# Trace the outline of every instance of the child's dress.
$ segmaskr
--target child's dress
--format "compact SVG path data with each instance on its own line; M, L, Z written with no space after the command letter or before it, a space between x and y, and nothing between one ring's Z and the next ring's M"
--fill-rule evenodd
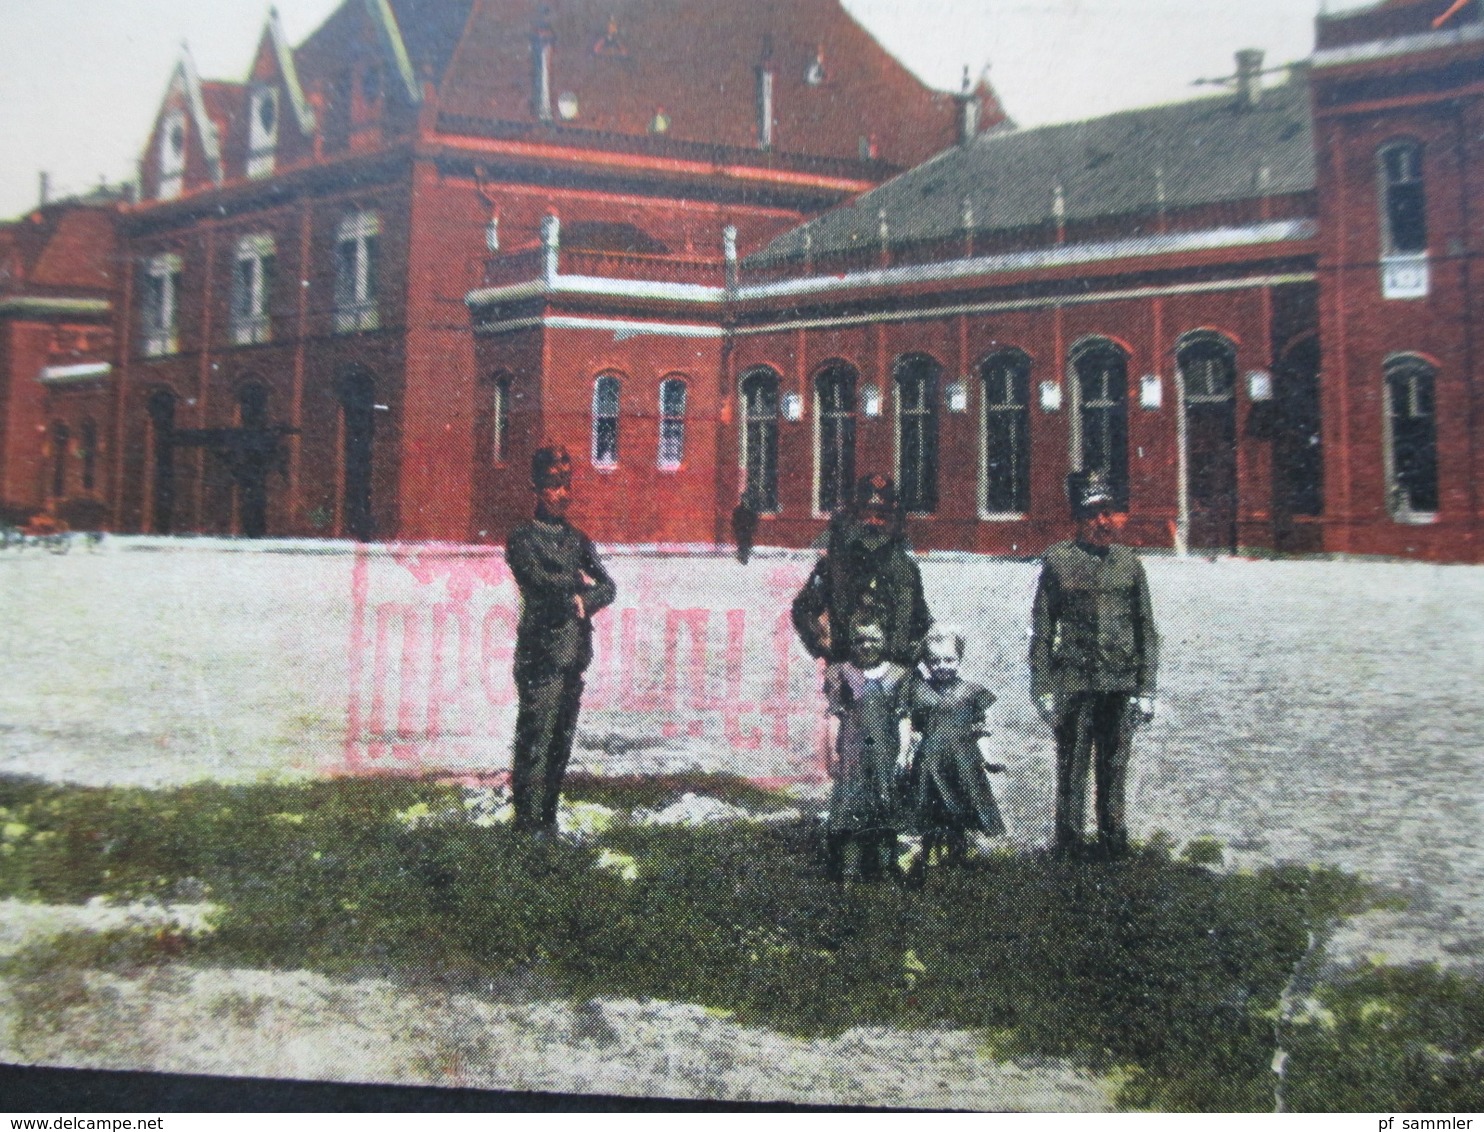
M922 736L915 760L911 804L917 832L925 836L962 833L975 830L991 836L1006 832L977 743L985 733L985 717L996 697L982 686L960 679L940 688L919 677L912 680L906 694L914 730Z
M878 679L870 679L853 663L840 663L827 668L824 689L830 712L841 720L836 752L838 761L830 804L828 830L832 834L896 833L901 814L894 769L900 752L900 721L906 714L905 695L909 681L907 669L886 662Z

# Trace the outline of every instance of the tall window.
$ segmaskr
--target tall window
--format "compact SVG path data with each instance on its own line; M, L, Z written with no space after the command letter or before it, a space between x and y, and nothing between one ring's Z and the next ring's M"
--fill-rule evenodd
M1427 251L1427 230L1421 144L1409 141L1390 144L1379 153L1382 188L1384 250L1389 254L1421 254Z
M1387 462L1390 510L1396 518L1428 516L1438 511L1439 500L1435 403L1435 369L1417 356L1404 355L1388 360L1385 369L1388 429Z
M82 476L82 488L86 491L94 491L96 484L98 433L96 422L91 418L86 418L81 422L80 434L81 456L83 461Z
M336 267L335 296L335 330L342 333L379 328L379 314L377 306L377 281L379 258L380 222L375 214L363 212L346 217L338 229L335 255Z
M237 244L233 277L231 330L233 343L240 345L265 343L271 340L271 321L269 313L276 262L274 239L270 234L244 236Z
M164 253L145 262L141 283L141 326L143 354L151 357L172 354L178 351L178 305L181 277L181 261L178 255Z
M742 465L745 476L745 489L756 512L769 514L778 513L779 393L780 377L775 371L765 368L746 373L741 382L742 420Z
M678 470L682 465L684 456L687 385L682 378L668 378L660 384L660 421L658 467L663 470Z
M246 173L249 178L265 177L273 173L278 134L279 116L278 89L268 86L254 88L250 96L249 147L246 165Z
M856 405L857 371L843 361L829 364L816 378L818 445L818 511L824 513L836 511L848 501L855 475Z
M1072 358L1075 398L1072 422L1079 470L1098 471L1106 477L1120 511L1128 507L1127 391L1127 361L1124 352L1109 340L1094 340L1084 344L1074 351Z
M1025 514L1030 508L1030 401L1031 358L1020 350L1006 350L992 355L981 366L984 412L984 481L983 510L989 514Z
M936 510L938 494L938 418L936 410L941 366L928 355L908 355L899 359L895 367L895 380L897 395L897 476L902 506L906 512L927 514Z
M52 465L51 486L50 493L53 498L60 498L65 495L67 486L66 465L70 440L70 430L66 424L59 421L52 424L50 431Z
M612 375L601 375L595 382L593 400L592 460L594 467L610 469L618 466L619 452L619 428L621 383L619 377Z
M167 115L162 122L159 138L157 198L161 200L174 200L182 194L185 165L186 117L183 110L176 110Z
M511 380L509 374L498 374L488 383L487 405L489 416L489 462L493 465L503 465L507 457Z

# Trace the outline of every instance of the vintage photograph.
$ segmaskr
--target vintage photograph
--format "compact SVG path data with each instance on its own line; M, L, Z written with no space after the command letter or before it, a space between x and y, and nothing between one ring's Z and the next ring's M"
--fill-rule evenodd
M0 1067L446 1090L659 1102L1022 1112L1480 1112L1484 1092L1484 205L1484 0L279 0L6 0L0 126L0 764Z

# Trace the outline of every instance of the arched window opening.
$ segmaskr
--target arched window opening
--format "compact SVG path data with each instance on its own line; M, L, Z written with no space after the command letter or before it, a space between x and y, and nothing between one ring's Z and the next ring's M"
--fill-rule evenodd
M1234 343L1211 331L1198 331L1183 337L1176 353L1185 419L1185 451L1187 518L1186 541L1191 548L1235 550L1237 541L1238 492L1236 454L1236 404L1237 357Z
M1390 511L1395 518L1402 520L1432 517L1439 508L1439 492L1435 403L1436 370L1422 358L1408 355L1391 359L1385 369L1387 412L1387 468Z
M1021 350L1004 350L993 355L981 365L984 412L984 487L982 505L987 514L1026 514L1030 508L1030 410L1031 358Z
M50 438L52 465L50 493L53 499L60 499L66 494L67 484L67 461L71 436L70 430L65 423L59 421L52 424L50 430Z
M682 466L684 457L687 387L686 381L679 378L668 378L660 384L660 421L658 467L662 470L677 470Z
M619 377L610 374L598 376L594 386L592 438L592 465L601 469L612 469L618 467L621 381Z
M745 479L744 491L752 508L760 514L776 514L779 510L778 486L779 422L780 401L779 396L780 376L770 369L761 368L744 375L741 384L742 416L742 465Z
M97 423L91 418L86 418L81 422L80 433L81 457L83 462L82 471L82 488L86 491L93 491L96 486L98 436Z
M375 536L373 501L373 463L375 414L376 410L374 381L369 374L358 372L343 378L340 389L342 445L342 531L346 536L368 542Z
M1107 479L1120 511L1128 508L1127 395L1127 359L1123 350L1109 340L1101 339L1084 344L1074 352L1072 360L1075 399L1072 420L1075 441L1073 450L1078 463L1077 470L1099 472Z
M150 452L152 463L149 530L157 534L169 534L173 526L174 486L174 439L177 396L169 390L158 390L149 397L146 408L150 423Z
M936 510L938 499L938 391L942 366L930 356L915 354L902 357L897 361L894 374L897 394L897 478L903 509L909 513L928 514Z
M1379 152L1382 190L1384 250L1388 253L1401 255L1426 253L1427 247L1426 205L1421 145L1411 141L1391 143Z
M826 367L816 378L818 445L818 512L827 513L840 509L848 501L855 474L857 370L843 362L835 362Z

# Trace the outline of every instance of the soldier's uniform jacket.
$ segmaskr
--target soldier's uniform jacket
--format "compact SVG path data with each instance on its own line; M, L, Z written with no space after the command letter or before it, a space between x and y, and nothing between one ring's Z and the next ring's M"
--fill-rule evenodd
M1126 692L1137 697L1154 695L1158 658L1158 642L1144 567L1132 550L1122 546L1110 546L1105 558L1069 541L1053 545L1046 553L1034 605L1030 659L1033 699L1053 693L1060 713L1071 697L1087 692Z
M852 615L866 611L876 614L885 635L885 658L906 667L916 662L916 648L932 624L918 567L900 538L892 538L873 549L832 528L830 544L794 601L792 612L794 626L809 653L835 664L849 659L849 628ZM826 618L829 635L828 648L820 631L820 617Z
M507 560L521 592L521 613L518 625L514 667L517 679L545 678L559 673L585 670L592 658L591 615L615 601L616 586L600 561L592 540L565 521L554 522L537 519L512 530L507 543ZM581 594L588 618L578 619L573 598ZM582 579L584 573L594 580L589 584Z

